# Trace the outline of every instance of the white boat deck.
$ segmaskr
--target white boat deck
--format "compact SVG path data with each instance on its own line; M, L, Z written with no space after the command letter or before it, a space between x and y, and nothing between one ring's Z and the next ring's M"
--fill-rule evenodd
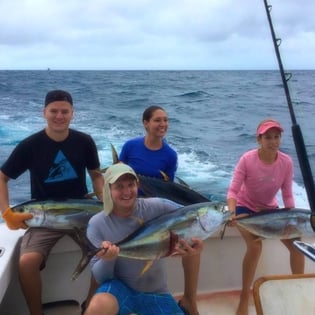
M218 237L212 237L206 241L201 263L198 292L198 306L200 315L235 315L239 299L241 279L241 266L245 248L244 242L239 235L236 229L229 228L223 241ZM48 259L46 268L42 271L43 293L43 303L51 303L57 301L75 301L75 303L67 302L58 308L53 307L45 308L45 315L80 315L80 305L87 295L90 274L88 268L82 273L76 281L70 281L71 275L81 256L81 252L78 246L69 238L65 237L55 246ZM17 273L18 249L19 239L24 231L9 231L4 224L0 224L0 247L6 248L0 257L0 315L27 315L25 301L20 288ZM267 275L278 274L290 274L288 253L280 241L264 240L263 251L257 270L255 278ZM167 262L169 285L170 290L176 297L180 297L183 289L183 274L180 258L168 258ZM306 257L306 273L315 273L315 263ZM249 315L256 315L254 303L252 298L249 309ZM301 314L309 315L302 312ZM309 241L314 242L314 239Z
M198 298L198 309L200 315L235 315L239 300L239 291L228 291L224 292L217 292L209 294L200 294ZM249 308L249 315L256 315L256 313L253 299L251 298Z

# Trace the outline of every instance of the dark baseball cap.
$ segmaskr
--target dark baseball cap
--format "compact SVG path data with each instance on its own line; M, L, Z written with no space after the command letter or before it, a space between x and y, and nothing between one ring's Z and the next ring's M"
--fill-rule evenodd
M56 101L65 101L73 105L73 102L71 94L66 91L62 90L53 90L48 92L45 98L45 107L49 104Z

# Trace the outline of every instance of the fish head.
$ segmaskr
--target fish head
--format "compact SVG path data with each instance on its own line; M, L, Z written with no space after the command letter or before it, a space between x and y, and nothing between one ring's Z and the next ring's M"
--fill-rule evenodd
M19 204L12 207L13 212L25 213L29 213L33 215L34 216L30 219L25 221L28 226L31 227L37 227L42 225L44 221L45 214L42 207L42 204L33 200L30 200Z
M31 227L39 227L43 225L45 221L45 212L41 210L31 209L28 211L26 211L34 216L32 218L25 221L28 226Z
M219 228L226 223L227 219L228 219L229 213L226 209L226 205L224 203L220 202L208 202L210 203L206 203L197 210L198 219L200 226L203 231L205 238L208 237L218 231Z

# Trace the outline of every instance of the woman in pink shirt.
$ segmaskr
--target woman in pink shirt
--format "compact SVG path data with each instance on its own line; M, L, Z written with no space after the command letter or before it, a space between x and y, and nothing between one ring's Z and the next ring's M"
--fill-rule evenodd
M263 121L258 125L256 135L259 146L257 149L251 150L243 154L235 168L234 173L227 195L227 202L229 210L237 216L241 214L251 214L259 212L265 209L274 209L278 207L276 195L280 189L285 208L291 208L295 206L292 190L293 168L293 163L291 158L279 150L283 129L277 121L270 119ZM247 249L243 260L242 275L242 288L239 305L237 310L236 315L248 315L248 305L251 285L253 281L258 262L262 249L262 241L256 236L245 230L240 228L239 230L246 243ZM293 244L293 239L281 240L290 252L290 264L292 273L300 274L304 272L304 255L297 251Z

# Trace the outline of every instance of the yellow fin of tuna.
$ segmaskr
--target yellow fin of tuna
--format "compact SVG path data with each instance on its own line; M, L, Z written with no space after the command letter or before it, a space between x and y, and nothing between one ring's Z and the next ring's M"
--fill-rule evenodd
M160 170L160 172L162 176L164 181L170 181L169 176L164 172Z
M145 265L140 274L140 276L143 276L151 267L153 263L153 261L147 261Z

